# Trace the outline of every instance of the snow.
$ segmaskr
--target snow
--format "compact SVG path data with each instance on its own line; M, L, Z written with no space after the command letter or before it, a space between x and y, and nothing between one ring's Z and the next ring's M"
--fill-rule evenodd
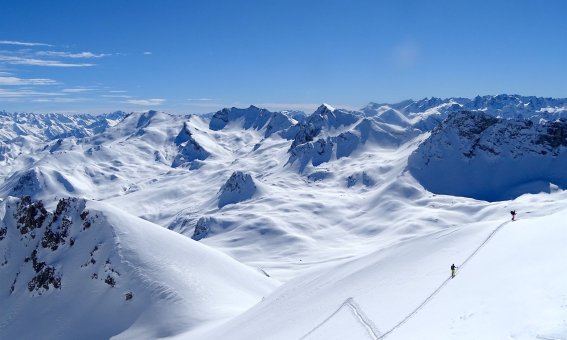
M9 197L4 207L3 225L7 226L6 239L0 241L2 256L6 262L2 268L2 287L9 287L13 279L8 273L19 267L13 295L5 288L1 293L2 306L10 313L3 313L0 323L0 333L5 338L77 338L86 336L100 338L152 338L170 336L228 318L240 313L274 289L277 282L269 279L258 271L243 265L226 255L202 245L183 236L99 202L72 202L61 218L72 221L67 242L63 241L56 250L45 249L32 238L21 241L12 212L19 205L17 200ZM41 261L54 265L62 287L28 292L27 285L26 266L23 260L35 248ZM86 211L91 224L86 230L79 215ZM101 281L106 274L117 281L113 286ZM124 296L128 292L134 293L131 301L125 301ZM47 226L33 231L39 236L39 232ZM89 254L95 261L89 262ZM93 272L99 275L93 279ZM33 327L26 327L32 321Z
M374 325L380 338L410 315L409 319L385 337L389 339L501 339L505 338L532 339L537 337L564 338L567 333L567 292L564 288L567 283L565 240L567 235L562 221L567 217L567 210L552 214L541 204L537 216L531 216L528 211L516 222L507 221L503 210L500 219L489 218L484 221L457 226L385 247L365 257L344 263L334 264L286 283L268 298L247 312L204 336L210 338L250 339L254 338L277 339L307 339L348 338L373 339L372 333L366 329ZM346 305L349 299L355 302L371 323L361 322ZM453 262L459 265L471 254L475 254L467 264L459 269L455 278L451 280L449 266ZM497 227L501 227L482 248L477 249ZM427 302L415 314L410 314L426 300ZM275 318L278 314L286 318Z
M561 222L567 212L562 172L563 145L556 145L562 135L546 131L559 125L567 100L504 95L463 98L410 100L395 104L373 104L358 112L323 105L307 117L293 112L272 112L258 107L224 109L209 117L172 115L154 111L108 117L108 127L81 137L52 138L31 123L32 115L19 116L16 130L1 135L0 198L7 204L0 227L0 306L0 338L80 338L273 339L368 339L384 337L395 339L567 339L566 276L564 245L567 235ZM55 212L62 196L82 197L67 214L71 224L65 238L62 218L48 228L50 217L32 234L21 235L13 211L17 200L8 196L27 194L42 200L46 209ZM460 126L434 131L438 123L462 108L483 111L500 122L484 132L475 130L475 124L465 125L469 137L460 135ZM37 261L53 267L54 281L45 289L29 290L27 284L37 276L30 253L38 246ZM437 190L416 173L416 159L440 165L423 169L434 182L458 190L451 175L469 174L462 187L470 193ZM39 243L48 229L64 241L54 250ZM83 230L80 214L86 208L94 217L91 227ZM505 171L518 173L515 182L500 186ZM449 279L451 263L463 264L473 254L453 280ZM76 124L62 116L49 116L73 129ZM491 190L489 200L472 192L478 189ZM517 222L508 222L513 208L519 213ZM486 150L488 146L506 156L496 157ZM116 281L114 288L104 282L108 275ZM536 178L551 171L556 171L555 177ZM474 149L476 158L461 156ZM62 289L54 287L60 274ZM7 122L17 119L7 113Z

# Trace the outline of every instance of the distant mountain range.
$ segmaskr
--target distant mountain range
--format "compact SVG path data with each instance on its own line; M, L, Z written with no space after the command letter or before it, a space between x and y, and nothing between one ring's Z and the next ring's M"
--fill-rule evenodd
M34 338L46 334L53 338L108 337L115 335L131 338L165 337L215 326L243 312L269 294L280 284L334 261L362 258L379 250L424 236L479 222L479 216L507 217L511 201L523 195L560 192L567 187L567 99L501 95L466 98L408 100L395 104L370 104L360 110L346 110L323 104L309 115L295 111L274 112L257 107L223 109L210 115L176 115L155 111L90 115L14 113L0 112L0 304L10 310L0 315L0 336ZM50 316L26 330L27 316L37 320ZM103 325L98 328L84 321L90 318ZM71 302L80 300L84 309ZM68 310L78 313L70 318Z

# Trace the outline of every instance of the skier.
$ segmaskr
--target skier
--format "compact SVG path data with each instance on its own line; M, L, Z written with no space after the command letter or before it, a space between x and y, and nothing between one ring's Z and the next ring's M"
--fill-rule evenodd
M453 264L451 266L451 277L454 278L455 276L456 270L458 267Z
M514 210L510 211L510 212L512 216L512 221L515 221L516 212L517 211Z

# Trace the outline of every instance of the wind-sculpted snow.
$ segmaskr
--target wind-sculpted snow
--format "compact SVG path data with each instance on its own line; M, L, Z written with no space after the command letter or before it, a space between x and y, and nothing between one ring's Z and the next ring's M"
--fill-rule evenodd
M257 301L274 287L273 283L262 274L185 237L102 204L74 198L60 199L54 212L48 212L42 202L25 197L21 199L9 198L0 207L2 218L0 225L0 301L3 311L0 315L0 333L5 339L26 338L49 338L66 339L89 338L154 338L174 335L182 331L189 331L210 321L221 320L242 311Z
M49 192L53 195L65 196L75 194L79 194L83 193L83 186L79 183L77 187L72 183L77 183L77 179L69 178L61 172L57 170L39 166L25 171L19 171L15 173L0 185L0 194L4 196L42 196L45 192Z
M462 111L450 115L443 123L433 130L430 137L420 145L410 157L408 167L414 177L427 189L435 193L469 197L489 201L511 199L525 193L550 192L554 186L567 189L567 178L564 171L567 165L567 120L559 120L551 122L534 123L530 120L496 118L481 112Z

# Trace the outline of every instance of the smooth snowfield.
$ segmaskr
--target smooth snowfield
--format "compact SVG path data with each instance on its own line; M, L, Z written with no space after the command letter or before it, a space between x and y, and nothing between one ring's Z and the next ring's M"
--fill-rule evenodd
M466 224L396 244L357 260L341 264L334 264L289 282L249 311L211 333L178 338L195 339L445 339L567 339L567 247L566 209L557 212L557 206L546 209L548 195L529 195L519 198L516 205L534 208L524 212L516 222L508 221L505 213L497 219L493 216L485 221ZM470 257L454 279L450 279L450 264L460 265Z
M69 233L74 239L73 246L61 245L55 253L38 245L38 257L49 265L53 264L61 275L61 289L51 288L40 295L27 289L26 267L32 265L21 260L33 250L33 241L23 248L19 230L14 228L11 213L16 200L10 197L2 223L8 227L5 239L0 242L2 257L6 262L1 266L3 288L0 297L3 312L0 316L0 339L71 339L88 338L147 339L169 336L221 321L241 313L274 289L277 284L256 270L241 264L228 256L183 236L99 202L87 202L86 208L91 216L97 216L86 231L74 222ZM100 280L111 266L116 282L113 287ZM8 289L14 278L10 272L19 272L13 294ZM130 291L134 297L127 302L124 295ZM89 264L89 252L97 264ZM67 216L77 221L79 216ZM93 279L93 273L98 273L98 279Z

